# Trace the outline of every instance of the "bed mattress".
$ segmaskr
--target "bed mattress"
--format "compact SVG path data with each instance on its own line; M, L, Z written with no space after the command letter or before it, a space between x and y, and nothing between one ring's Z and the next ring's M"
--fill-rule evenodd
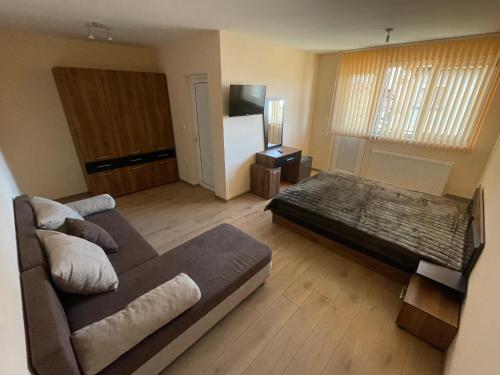
M467 203L401 188L343 173L321 173L281 192L267 206L272 212L325 236L345 243L376 258L408 271L416 270L421 258L457 271L462 271L466 262L464 250L470 216Z

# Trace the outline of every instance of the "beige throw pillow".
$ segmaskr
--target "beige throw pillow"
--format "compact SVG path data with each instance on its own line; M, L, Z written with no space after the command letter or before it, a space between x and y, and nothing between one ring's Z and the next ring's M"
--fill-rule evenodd
M83 220L83 217L73 209L61 203L48 199L40 197L31 197L31 204L35 212L37 223L37 227L41 229L56 230L62 226L67 218L78 219Z
M164 283L136 299L116 313L74 332L71 339L80 366L85 375L96 374L148 336L178 316L198 302L201 297L201 293L195 282L185 274L181 273L171 280Z
M118 278L112 266L103 250L98 246L84 239L64 234L59 232L43 230L37 230L36 232L46 252L49 261L51 277L56 286L65 292L79 294L94 294L114 290L116 290L118 283Z

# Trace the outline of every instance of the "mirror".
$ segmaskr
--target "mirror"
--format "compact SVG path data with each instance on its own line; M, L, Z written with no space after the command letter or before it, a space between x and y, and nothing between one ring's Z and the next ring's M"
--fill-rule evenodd
M270 97L265 99L264 120L264 141L265 149L273 148L274 147L278 147L282 145L283 129L284 99L280 97Z

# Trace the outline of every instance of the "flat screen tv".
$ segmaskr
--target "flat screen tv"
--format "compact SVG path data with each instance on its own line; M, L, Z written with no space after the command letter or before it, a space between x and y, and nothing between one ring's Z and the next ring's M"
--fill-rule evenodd
M264 108L266 92L266 86L260 85L230 85L229 106L229 117L252 115L264 113Z

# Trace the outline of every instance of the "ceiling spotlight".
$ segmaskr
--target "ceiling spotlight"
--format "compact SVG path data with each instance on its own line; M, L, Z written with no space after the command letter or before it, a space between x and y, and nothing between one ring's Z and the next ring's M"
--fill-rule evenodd
M107 41L113 41L113 37L111 35L110 27L105 25L101 23L93 22L89 23L87 23L83 26L87 27L87 33L88 39L92 40L96 40L96 36L103 37L104 37L103 32L106 32L105 36ZM95 35L94 32L98 32Z
M96 37L92 34L91 29L91 28L90 25L87 29L88 39L94 40L95 38Z
M387 43L389 43L390 39L390 35L391 33L394 29L389 27L384 30L388 33L387 34L385 41Z

